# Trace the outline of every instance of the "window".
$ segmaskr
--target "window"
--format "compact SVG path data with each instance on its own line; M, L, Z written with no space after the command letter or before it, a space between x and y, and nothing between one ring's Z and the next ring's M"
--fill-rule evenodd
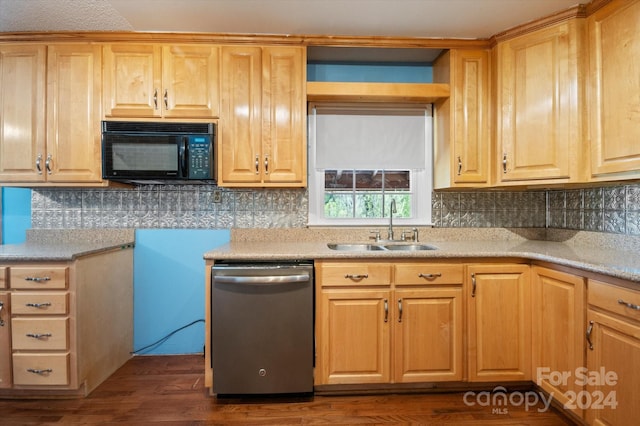
M392 200L395 200L394 223L401 225L427 225L431 223L432 153L432 114L430 105L406 106L316 104L311 106L309 118L309 225L375 225L388 223Z

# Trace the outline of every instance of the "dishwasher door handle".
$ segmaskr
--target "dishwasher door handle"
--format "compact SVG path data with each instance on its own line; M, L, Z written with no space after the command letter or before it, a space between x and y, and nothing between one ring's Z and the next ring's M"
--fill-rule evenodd
M219 283L246 284L251 285L280 284L285 283L291 283L308 282L310 279L310 275L306 274L301 274L297 275L281 275L259 276L233 276L229 275L219 276L214 276L214 282Z

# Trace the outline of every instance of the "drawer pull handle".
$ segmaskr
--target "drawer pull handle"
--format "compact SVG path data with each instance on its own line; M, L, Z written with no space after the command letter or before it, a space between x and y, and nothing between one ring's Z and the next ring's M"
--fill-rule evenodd
M24 277L25 281L42 282L50 281L51 279L50 277L46 276L44 277Z
M0 315L2 312L3 307L4 309L4 303L0 301ZM5 324L4 319L3 321L1 317L0 320L0 326L4 326Z
M53 372L53 370L51 369L34 369L31 368L27 369L27 373L28 372L40 375L47 375Z
M403 310L403 308L402 299L398 299L398 309L399 313L398 318L398 322L402 322Z
M39 339L52 337L52 334L50 333L27 333L26 336L29 337L36 339Z
M586 339L588 344L588 348L591 350L593 350L594 349L591 337L593 331L594 321L589 321L589 325L586 332Z
M39 308L50 307L52 304L49 302L46 302L42 303L26 303L25 306L28 307Z
M389 312L388 299L384 299L384 321L385 323L388 322L388 316Z
M476 281L475 273L473 273L471 274L472 284L472 288L471 297L475 297L476 293L477 282Z
M420 273L419 272L418 277L428 279L432 279L437 278L442 276L442 274L441 273L437 273L433 274L430 273L426 274Z
M345 278L349 279L358 280L364 279L368 278L368 274L345 274Z
M635 310L640 310L640 305L632 304L634 303L627 302L621 299L618 299L618 304L624 305L626 307Z

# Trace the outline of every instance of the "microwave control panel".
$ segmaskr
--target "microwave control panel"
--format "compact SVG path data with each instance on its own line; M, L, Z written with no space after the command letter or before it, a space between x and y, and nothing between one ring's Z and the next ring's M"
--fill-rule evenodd
M210 137L206 136L190 136L188 146L188 179L213 179L211 166L212 160L212 146Z

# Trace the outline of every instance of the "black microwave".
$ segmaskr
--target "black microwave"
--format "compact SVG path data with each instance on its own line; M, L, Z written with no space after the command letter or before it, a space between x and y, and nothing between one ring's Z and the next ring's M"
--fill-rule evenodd
M215 171L214 150L216 135L216 123L132 122L127 121L102 121L102 169L103 179L131 183L215 183Z

